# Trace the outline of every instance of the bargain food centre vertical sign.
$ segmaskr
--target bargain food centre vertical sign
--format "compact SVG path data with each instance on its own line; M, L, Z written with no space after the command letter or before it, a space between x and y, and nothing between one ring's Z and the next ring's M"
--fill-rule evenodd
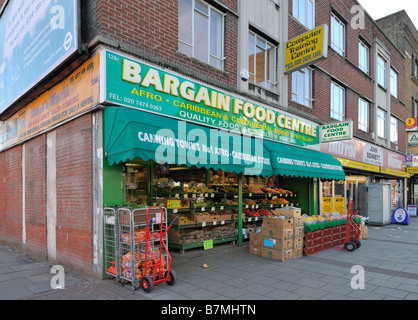
M0 13L0 114L74 53L78 48L78 0L8 0Z
M285 45L285 73L287 74L309 66L327 58L328 52L328 25L324 24L289 41Z
M112 51L106 50L101 55L101 67L105 69L101 73L107 78L100 80L103 87L101 91L101 103L107 103L134 108L176 119L204 125L215 128L228 130L232 132L304 147L319 148L319 126L309 121L264 105L216 89L174 73Z

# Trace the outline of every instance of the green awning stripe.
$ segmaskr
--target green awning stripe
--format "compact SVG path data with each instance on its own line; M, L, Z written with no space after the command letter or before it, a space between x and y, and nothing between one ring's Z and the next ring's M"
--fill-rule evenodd
M165 163L210 168L250 175L265 176L281 175L286 176L307 177L332 180L345 180L345 175L340 162L328 154L271 141L253 138L216 129L212 129L199 125L169 118L135 109L123 107L105 107L105 151L110 165L140 158L145 161L152 160L158 163Z

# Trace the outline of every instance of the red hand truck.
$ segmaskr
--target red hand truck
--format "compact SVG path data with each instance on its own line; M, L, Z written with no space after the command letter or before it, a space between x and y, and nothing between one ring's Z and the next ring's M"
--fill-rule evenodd
M143 271L139 281L144 291L148 293L152 291L155 285L165 282L171 286L175 284L176 280L176 274L171 268L171 264L172 260L164 240L164 237L175 221L180 219L176 216L168 227L163 223L164 219L163 208L158 206L152 206L147 209L146 218L147 223L146 227L145 244L145 259ZM150 209L154 209L159 207L161 214L161 221L159 225L159 230L155 232L150 231L153 222L157 221L157 218L150 218L149 213ZM157 252L158 257L157 258L151 245L150 240L154 241L159 240L159 252ZM167 269L164 273L164 265L162 260L163 256L163 250L166 252L168 261L166 263ZM152 256L152 263L149 264L148 257L149 252ZM148 270L151 270L153 267L153 275L150 277Z
M346 231L344 243L344 247L347 251L351 252L360 247L361 245L360 241L361 231L360 227L354 222L354 218L358 215L359 211L360 210L354 211L353 206L354 206L353 201L354 200L350 200L348 206L347 216Z

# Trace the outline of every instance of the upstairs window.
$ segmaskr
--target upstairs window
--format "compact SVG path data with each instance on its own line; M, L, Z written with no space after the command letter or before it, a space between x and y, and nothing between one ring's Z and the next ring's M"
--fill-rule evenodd
M197 59L211 65L216 68L223 70L224 64L224 59L223 55L224 51L224 15L219 11L202 1L198 0L179 0L179 52Z
M249 80L250 82L261 86L269 90L273 90L277 84L276 81L276 57L277 47L267 41L258 35L250 31L249 36L249 70L250 76Z
M364 72L367 74L369 73L369 47L366 45L361 41L359 41L359 68Z
M384 88L386 88L386 61L380 56L378 56L377 67L378 79L378 84L379 84Z
M360 98L359 97L359 102L358 121L358 126L359 130L361 130L365 132L369 132L369 103L366 101Z
M391 67L390 74L390 89L391 95L392 95L397 98L398 96L398 76L397 72L393 69Z
M337 52L341 55L344 56L345 52L345 24L338 18L333 14L331 16L331 47Z
M315 24L315 18L314 20L315 14L315 4L314 0L293 0L293 16L306 27L310 29L313 29Z
M312 70L309 68L304 68L304 69L297 71L292 74L292 100L308 107L312 107Z
M331 101L330 114L331 118L333 118L340 121L344 121L345 119L345 89L333 82L331 84Z
M386 138L386 111L382 110L383 109L378 108L377 115L378 120L377 123L377 131L379 137L382 138Z
M398 144L398 121L395 117L391 116L391 125L390 129L391 141L393 143Z

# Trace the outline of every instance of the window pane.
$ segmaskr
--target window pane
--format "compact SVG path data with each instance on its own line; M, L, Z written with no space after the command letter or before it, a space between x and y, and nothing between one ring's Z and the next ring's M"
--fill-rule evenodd
M382 58L379 55L378 60L378 83L384 87L385 89L386 87L386 61Z
M192 0L179 0L179 39L190 44L192 44L192 12L193 14L192 5Z
M391 82L390 84L391 94L395 97L399 96L398 95L398 86L397 88L398 77L397 73L392 68L391 70Z
M249 80L250 82L254 82L255 68L255 37L254 35L250 33L249 36L249 46L248 50L249 54L249 70L250 76Z
M210 40L211 48L211 54L217 56L215 57L221 58L222 56L222 16L218 13L212 10L211 13L211 22L210 20L211 28Z
M255 57L256 55L256 60L255 65L256 63L256 83L259 84L263 83L265 80L265 65L266 61L265 52L263 49L258 46L256 46L256 52Z
M302 23L303 24L306 26L306 12L307 8L306 3L307 0L300 0L300 4L299 19Z
M209 9L208 5L207 5L204 3L198 0L196 0L195 4L195 8L203 13L207 15L209 14Z
M194 42L195 46L194 57L205 62L208 62L208 43L207 39L208 35L208 20L209 20L206 16L202 14L195 10L195 27Z
M314 7L313 2L308 0L308 27L311 29L315 28L314 27Z

